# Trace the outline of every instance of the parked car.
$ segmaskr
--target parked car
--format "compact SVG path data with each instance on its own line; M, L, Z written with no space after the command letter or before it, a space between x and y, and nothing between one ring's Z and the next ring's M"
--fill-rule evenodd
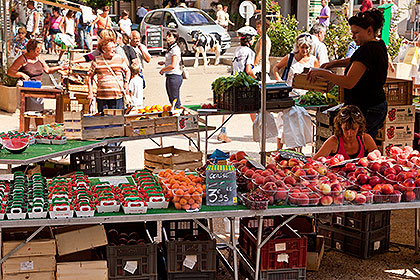
M146 39L146 26L158 26L162 25L164 37L163 39L165 48L167 45L165 35L168 30L176 30L179 34L179 45L183 54L186 54L192 51L193 43L191 35L191 31L199 30L203 33L209 34L212 33L219 33L221 38L222 55L230 46L231 42L231 38L226 30L215 22L209 15L200 9L179 7L175 8L168 8L153 10L146 14L140 26L140 32L143 44Z

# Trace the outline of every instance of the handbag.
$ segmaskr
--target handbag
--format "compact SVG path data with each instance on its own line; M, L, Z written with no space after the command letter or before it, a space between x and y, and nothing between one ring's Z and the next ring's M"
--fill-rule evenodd
M107 67L112 74L113 76L116 80L119 86L121 91L123 94L124 105L127 105L128 108L132 107L133 101L130 95L127 94L124 88L120 83L120 82L115 73L106 61L102 54L102 57Z
M182 72L182 76L184 80L185 78L185 80L189 78L189 73L184 64L183 59L181 54L181 63L180 68Z

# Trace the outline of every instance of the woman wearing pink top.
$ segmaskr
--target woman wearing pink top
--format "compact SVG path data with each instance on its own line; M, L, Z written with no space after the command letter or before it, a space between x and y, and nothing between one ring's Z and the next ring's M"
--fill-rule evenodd
M345 160L364 157L370 152L374 151L377 147L372 137L365 132L366 128L366 120L363 114L357 106L349 105L342 108L338 113L334 120L334 128L335 134L327 139L322 146L319 151L315 154L314 159L317 159L321 157L331 157L337 154L342 154Z
M58 7L54 7L52 11L53 14L49 22L49 25L47 29L47 33L46 35L47 37L50 33L51 35L51 39L53 43L52 45L54 54L55 53L58 53L57 47L55 43L54 45L54 40L56 36L57 33L61 33L60 32L59 26L62 19L62 16L58 13L60 13L60 9Z

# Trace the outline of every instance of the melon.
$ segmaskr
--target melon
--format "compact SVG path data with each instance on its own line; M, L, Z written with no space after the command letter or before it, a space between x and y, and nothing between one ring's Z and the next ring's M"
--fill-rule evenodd
M16 154L21 153L26 150L26 149L29 145L29 138L27 137L25 138L16 138L2 139L2 143L4 148L8 150L10 152Z

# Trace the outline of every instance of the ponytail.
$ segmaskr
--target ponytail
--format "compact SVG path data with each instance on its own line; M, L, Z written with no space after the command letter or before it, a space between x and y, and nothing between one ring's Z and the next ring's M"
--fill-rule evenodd
M371 27L376 35L377 35L382 28L384 21L383 12L380 10L374 8L374 9L369 10L362 13L358 13L357 15L353 16L349 19L349 25L355 25L360 27L364 29Z

